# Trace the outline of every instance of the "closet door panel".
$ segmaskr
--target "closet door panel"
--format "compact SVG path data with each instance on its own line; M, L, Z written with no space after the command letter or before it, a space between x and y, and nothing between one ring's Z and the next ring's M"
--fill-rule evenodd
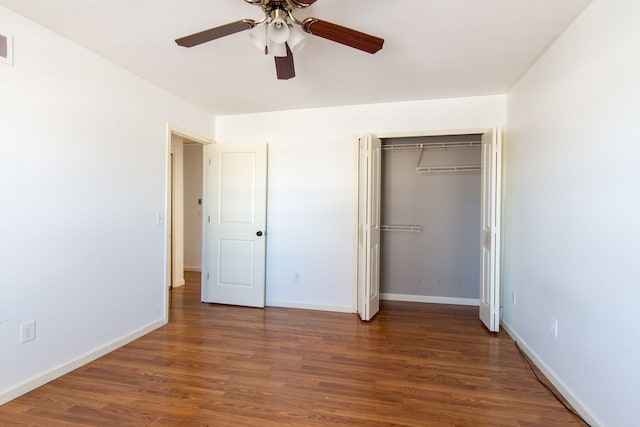
M500 218L501 196L501 129L494 129L482 136L482 168L481 209L481 280L479 317L488 329L493 332L499 332L500 280Z
M357 281L358 293L358 311L362 320L369 321L376 315L379 310L380 270L380 197L381 191L380 187L381 175L381 139L368 135L358 139L358 256L358 277Z

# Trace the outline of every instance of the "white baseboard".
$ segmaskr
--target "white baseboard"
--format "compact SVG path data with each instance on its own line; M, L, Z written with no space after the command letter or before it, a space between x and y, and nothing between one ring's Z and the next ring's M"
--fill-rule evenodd
M320 311L339 312L344 313L353 313L353 310L351 306L335 306L312 304L285 301L267 300L265 305L272 307L290 308L299 309L313 310Z
M445 304L456 305L479 306L479 299L446 297L399 294L381 293L379 298L382 300L397 301L426 303Z
M201 267L197 267L186 266L182 269L185 271L194 272L201 272Z
M0 406L43 385L72 371L105 355L141 337L165 324L165 320L157 320L131 333L103 345L75 359L57 366L45 372L32 377L10 388L0 391Z
M592 427L600 427L604 425L598 420L584 403L558 376L518 334L510 325L501 319L501 325L507 333L518 345L528 357L570 404Z

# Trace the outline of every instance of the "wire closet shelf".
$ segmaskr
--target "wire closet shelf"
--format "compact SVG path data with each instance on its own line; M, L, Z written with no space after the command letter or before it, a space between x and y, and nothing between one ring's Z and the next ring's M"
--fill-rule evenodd
M422 160L424 154L424 150L435 149L480 149L482 144L481 141L452 141L450 142L440 142L418 143L386 144L381 147L383 151L418 150L420 150L420 156L415 170L420 173L440 173L463 172L481 172L481 165L477 164L471 165L451 165L429 166L421 166Z

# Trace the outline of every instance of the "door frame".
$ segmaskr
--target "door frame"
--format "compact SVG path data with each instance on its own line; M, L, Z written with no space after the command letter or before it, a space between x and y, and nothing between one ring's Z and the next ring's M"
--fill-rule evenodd
M353 257L352 294L353 296L352 309L354 313L358 313L359 305L358 296L358 223L359 183L359 160L358 137L354 138L355 169L354 176L355 187L353 230L354 228L353 247ZM462 134L484 134L493 130L494 127L480 128L449 129L441 130L422 130L395 132L373 132L369 134L377 138L383 139L392 138L423 137L440 136ZM504 163L506 156L502 156L502 169L503 173L501 178L502 182L501 189L502 204L504 204L504 173L505 167ZM503 133L502 145L504 146L505 142L504 135L505 126L499 127ZM503 266L501 262L499 276L502 283L503 270ZM504 287L500 286L500 301L502 301L502 291ZM502 259L502 250L503 246L501 244L501 253L497 254ZM500 233L501 241L504 233ZM367 135L367 133L363 133L359 136ZM500 312L500 319L502 316L502 312Z
M172 136L178 136L203 145L203 151L205 146L215 143L213 139L205 137L189 130L180 127L172 123L168 122L166 125L165 160L165 203L164 212L158 212L157 221L160 226L164 220L164 245L163 278L162 287L163 291L164 319L165 324L169 322L169 296L171 280L171 262L172 250L171 233L172 221L172 183L173 179L172 175ZM206 156L203 156L203 187L205 183L204 175L206 163ZM204 246L204 215L203 218L203 225L202 238ZM203 193L203 206L205 202Z

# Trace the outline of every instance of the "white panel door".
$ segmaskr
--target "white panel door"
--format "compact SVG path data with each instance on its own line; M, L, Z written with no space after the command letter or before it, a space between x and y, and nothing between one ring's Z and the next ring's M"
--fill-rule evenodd
M208 205L206 226L207 228L203 263L202 298L203 302L259 307L264 307L265 299L266 212L267 144L212 144L210 148L210 164L208 168L206 187Z
M501 180L501 153L502 149L500 129L494 129L482 136L482 175L481 198L481 261L480 300L479 317L489 330L493 332L499 332L500 300L500 268Z
M358 138L358 260L357 265L358 311L362 320L369 321L379 312L380 269L380 217L381 203L380 199L381 187L381 140L370 135Z

